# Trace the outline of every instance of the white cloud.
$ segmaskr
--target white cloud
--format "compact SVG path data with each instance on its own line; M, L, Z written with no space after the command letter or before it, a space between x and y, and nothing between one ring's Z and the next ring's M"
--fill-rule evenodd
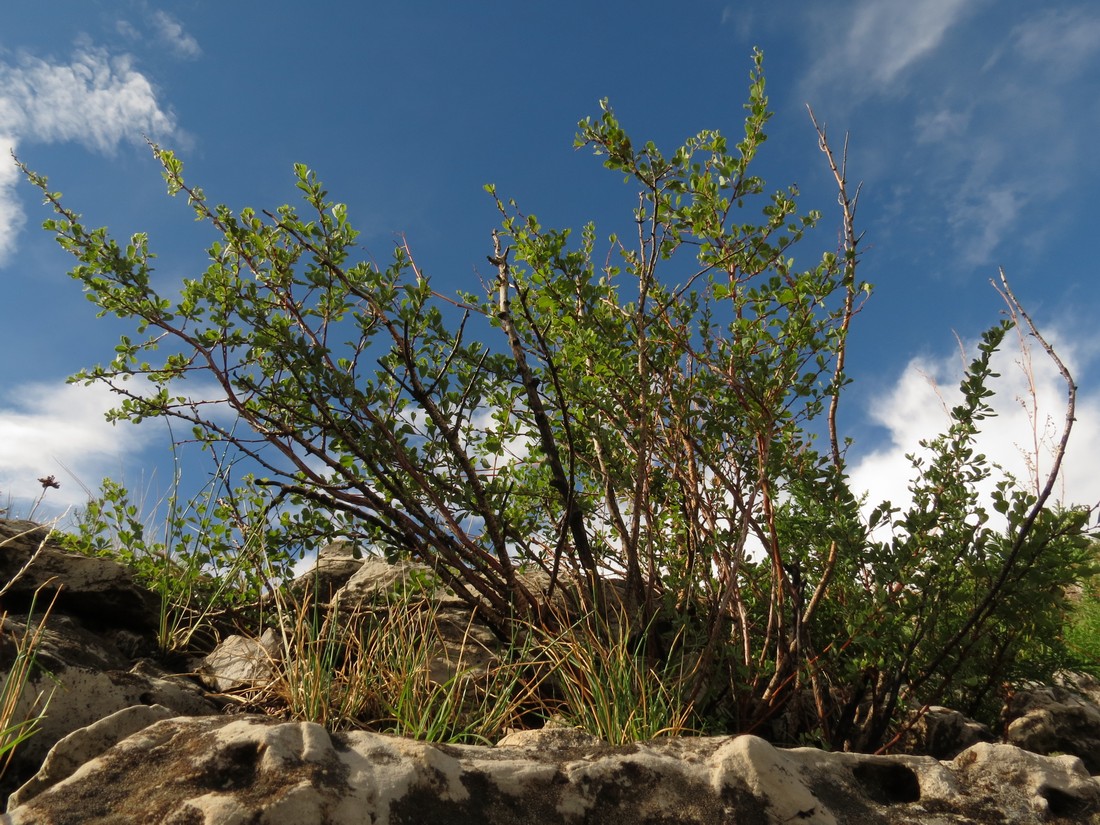
M81 506L88 498L82 484L95 491L103 477L118 477L121 470L153 436L161 434L156 427L137 427L125 422L114 425L104 419L105 412L119 403L119 398L103 385L88 386L41 382L18 386L6 393L0 403L0 503L6 504L9 497L16 503L13 509L16 514L40 493L39 477L54 475L62 485L60 489L46 491L46 509L56 512L70 506Z
M874 0L860 0L850 6L847 14L830 9L815 16L813 37L815 49L820 56L810 69L809 84L816 89L839 84L850 91L864 94L890 92L908 69L935 51L950 28L961 21L974 4L966 0L909 0L903 3Z
M742 41L755 41L768 26L769 21L756 13L749 3L741 2L737 4L728 4L723 7L720 19L720 26L732 26L736 37Z
M187 60L196 59L202 55L202 49L196 38L189 34L177 18L163 10L150 11L148 2L141 2L137 16L146 25L142 27L137 20L119 19L115 24L116 31L125 39L132 42L138 47L153 46L162 51L164 46L175 57Z
M180 22L171 15L163 11L156 11L151 18L160 39L169 45L175 54L181 57L192 59L199 57L202 51L196 39L187 33Z
M966 6L965 0L911 0L903 4L872 2L863 3L855 12L847 44L847 53L857 64L862 62L878 86L886 86L893 82L901 72L937 47L948 28L960 18Z
M125 20L120 20L116 22L116 30L125 38L132 41L137 41L141 38L141 34L133 24Z
M6 153L20 143L76 142L96 151L111 153L123 141L139 142L143 134L160 137L175 133L177 128L173 114L158 103L156 91L147 77L134 68L132 59L126 55L112 56L100 49L88 48L77 53L69 64L60 64L26 56L14 64L0 61L0 145L5 156L0 158L0 265L14 251L16 236L23 222L22 208L15 193L14 182L18 175Z
M0 509L11 501L13 516L22 517L42 490L36 479L53 474L61 484L61 489L47 491L37 516L46 518L58 515L67 508L85 505L89 492L98 493L103 478L111 478L129 488L139 502L156 486L162 490L172 485L172 458L180 458L184 453L169 449L174 432L185 444L191 427L176 421L172 432L165 421L146 419L139 426L125 420L114 424L105 419L106 412L120 405L123 399L102 382L86 385L57 382L30 382L15 387L0 395ZM223 401L225 395L214 381L194 379L172 387L172 396L181 395L201 401L203 416L232 428L237 418ZM129 379L127 389L149 395L153 386L140 375ZM161 444L160 463L145 450L154 445ZM162 483L154 485L156 476L163 471Z
M42 142L75 141L102 152L112 152L122 140L140 141L142 132L158 135L174 132L175 124L172 115L160 108L151 81L133 68L132 59L126 55L111 57L101 50L91 49L77 54L70 64L52 64L36 58L25 58L16 66L0 63L0 87L3 91L0 108L12 117L8 127L20 137Z
M0 265L15 250L16 238L25 222L25 217L20 207L16 191L16 186L20 178L19 170L11 160L10 155L0 157ZM14 152L17 147L15 139L10 136L0 135L0 151ZM0 112L0 123L5 122L2 112Z
M1004 264L1006 253L1015 259L1022 247L1029 255L1041 250L1048 236L1058 233L1059 219L1070 208L1066 195L1079 186L1084 169L1090 168L1092 138L1100 119L1089 79L1100 62L1100 13L1090 9L1038 11L1023 17L1023 22L1005 17L989 4L977 4L987 9L983 19L970 21L970 26L991 30L987 42L999 44L991 57L980 49L940 48L921 67L919 84L914 83L904 104L887 113L873 101L863 107L875 130L882 131L871 140L870 154L881 156L891 173L908 177L913 193L908 215L910 226L917 213L934 217L929 231L950 241L949 253L938 257L962 271L976 264Z
M1064 422L1066 389L1055 367L1035 344L1031 356L1031 382L1024 367L1027 362L1012 331L993 360L994 371L1002 376L988 384L998 394L991 400L997 415L980 423L982 431L977 441L977 451L1015 476L1024 487L1035 490L1037 474L1043 481L1052 464L1052 450L1060 437ZM957 386L965 365L958 356L913 359L893 385L872 407L871 418L889 432L888 443L858 460L851 472L854 493L868 492L869 509L886 500L903 507L911 501L908 489L915 473L906 453L924 454L918 442L935 437L949 425L948 408L960 401ZM1055 497L1065 504L1096 505L1100 500L1100 479L1095 472L1093 457L1100 451L1100 393L1079 394L1075 422ZM1068 335L1053 333L1048 336L1073 373L1084 369L1083 358L1068 342Z

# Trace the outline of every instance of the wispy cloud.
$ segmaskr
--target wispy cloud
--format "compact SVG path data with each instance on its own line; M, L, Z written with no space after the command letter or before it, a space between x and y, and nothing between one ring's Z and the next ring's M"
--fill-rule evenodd
M959 248L959 257L962 262L976 266L990 261L1005 237L1012 232L1026 203L1026 197L1011 184L997 185L986 179L981 187L962 187L948 198L947 210L953 236Z
M162 106L150 80L134 67L132 59L125 55L111 56L102 49L88 48L77 52L70 63L52 63L26 54L14 63L0 62L0 190L0 265L14 251L17 234L23 223L22 209L15 192L16 174L7 153L24 143L75 142L95 151L110 153L123 141L139 142L143 133L162 138L178 131L174 115Z
M128 20L118 20L115 24L115 28L118 33L128 40L133 41L137 41L141 39L141 32Z
M880 0L860 0L839 11L833 6L814 15L812 38L818 58L810 67L806 83L814 91L838 85L859 97L877 93L890 93L910 68L935 51L951 27L960 22L974 5L970 0L910 0L904 3L885 3Z
M915 122L915 135L918 143L933 143L943 141L956 140L966 132L970 124L971 114L970 110L952 110L949 106L929 111L920 112L917 116Z
M1039 63L1064 75L1074 75L1079 73L1100 54L1100 15L1094 10L1082 8L1068 9L1046 9L1028 21L1017 26L1012 31L1012 54L1032 63Z
M1006 31L1005 46L982 64L959 61L951 69L951 79L932 106L927 106L914 117L917 141L927 153L921 166L923 179L941 195L958 259L967 264L997 263L1002 247L1028 226L1027 238L1036 239L1054 222L1062 195L1076 184L1082 164L1087 164L1094 132L1100 121L1100 107L1096 106L1085 68L1100 61L1100 11L1082 8L1070 10L1046 9Z
M152 46L161 52L166 52L179 59L190 60L199 58L203 52L198 40L188 32L180 20L166 11L150 9L149 2L140 2L131 18L127 19L120 19L115 22L115 30L137 48Z
M928 235L917 248L938 250L936 266L957 275L971 272L974 266L1010 263L1005 255L1036 254L1056 231L1067 202L1065 194L1080 181L1082 168L1091 166L1093 136L1100 127L1100 108L1090 78L1100 66L1100 10L1081 4L1072 8L1043 8L1007 16L996 4L974 0L918 0L905 4L858 0L838 10L812 12L805 32L811 44L825 43L805 72L802 91L822 116L853 130L857 148L853 161L873 194L883 182L906 194L871 231L880 237L890 232L899 215ZM970 42L982 42L986 50L963 47Z
M749 41L758 36L769 27L768 16L760 16L750 3L742 1L736 4L728 4L723 7L720 18L720 26L731 26L737 38L742 41Z
M185 31L184 27L176 18L164 11L156 11L152 16L152 22L160 40L169 46L176 55L189 59L194 59L202 55L202 50L197 40Z
M859 5L855 11L845 50L853 69L864 70L873 83L880 88L888 87L909 66L930 53L939 45L948 29L961 18L967 4L966 0L911 0L903 4L888 4L872 0Z

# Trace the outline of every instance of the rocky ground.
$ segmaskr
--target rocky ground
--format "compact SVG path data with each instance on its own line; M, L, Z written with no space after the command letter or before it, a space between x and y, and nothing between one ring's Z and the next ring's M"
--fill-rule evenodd
M47 543L27 567L45 534L27 522L0 522L0 583L27 569L2 599L7 616L0 642L0 666L8 667L35 590L49 579L64 584L44 634L40 659L58 685L40 732L18 749L0 791L10 795L2 823L377 823L466 822L489 823L827 823L1100 822L1100 685L1086 677L1067 677L1063 684L1017 692L1009 703L999 736L944 708L927 713L913 736L913 748L925 755L877 756L774 747L755 736L679 737L615 747L572 728L555 727L510 733L494 745L434 745L366 731L332 733L315 724L226 711L225 691L262 676L272 657L262 641L230 636L189 675L169 674L150 656L157 617L156 598L134 584L127 568L109 561L73 556ZM358 561L335 545L319 561L328 592L362 597L390 585L404 570L377 560ZM25 701L51 685L39 674L25 689Z

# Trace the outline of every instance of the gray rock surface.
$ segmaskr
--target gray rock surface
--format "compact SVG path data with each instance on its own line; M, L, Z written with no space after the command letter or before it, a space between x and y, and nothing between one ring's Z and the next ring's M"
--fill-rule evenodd
M84 728L79 729L67 735L52 748L38 773L8 798L9 807L15 807L70 776L84 764L96 758L123 739L147 727L152 723L175 716L171 710L161 705L136 705L116 712Z
M390 562L375 556L365 557L353 574L339 590L338 595L341 609L354 609L362 605L384 604L388 601L395 601L398 596L404 594L412 595L421 594L442 606L467 606L454 593L438 584L438 579L429 567L420 563L408 561Z
M293 595L300 599L307 594L321 604L329 604L336 592L340 590L364 563L364 555L353 543L346 541L336 541L325 546L319 551L316 563L312 570L296 579L290 589Z
M215 650L206 656L196 673L205 685L220 693L270 681L273 675L275 663L279 661L282 653L279 635L273 628L268 628L259 640L238 635L232 635L224 639Z
M168 673L145 655L155 651L156 596L135 583L129 570L115 562L66 552L48 539L48 531L30 522L0 521L0 586L20 574L3 598L3 606L8 612L0 627L0 671L8 671L16 652L13 640L22 637L30 623L37 625L53 590L61 591L44 627L36 657L37 665L15 704L13 720L27 719L37 700L49 698L48 714L35 734L14 751L12 761L0 782L0 795L5 795L37 771L55 742L125 708L158 704L171 708L173 715L215 714L220 708L206 699L201 688L190 679ZM29 604L35 588L45 585L32 617L22 612Z
M757 737L677 738L619 747L565 737L557 730L507 746L438 746L367 732L332 734L316 724L279 722L262 716L159 720L119 742L61 780L11 809L2 821L8 825L86 825L90 823L311 823L395 825L402 823L681 823L806 823L810 825L967 822L1100 823L1100 785L1075 757L1043 757L1006 745L978 744L946 763L927 757L887 757L826 753L813 749L778 750Z
M340 612L348 617L366 612L383 618L393 604L405 593L415 609L427 610L419 619L430 631L437 642L430 656L429 675L434 682L442 683L465 671L484 671L497 661L501 645L499 639L483 624L477 621L469 604L440 583L428 566L413 562L388 562L378 557L367 557L334 596L333 603L338 605Z
M93 627L124 627L138 633L155 630L158 619L158 603L154 594L136 585L129 569L118 562L66 552L49 539L49 528L31 522L0 520L0 586L13 581L4 596L4 607L12 613L23 612L39 589L38 608L43 609L55 591L59 590L56 611L79 617Z
M938 759L950 759L977 743L995 741L995 737L988 727L977 722L954 710L939 706L934 706L916 714L898 750L932 756Z
M1009 700L1002 715L1006 724L1004 741L1040 754L1066 753L1078 756L1092 773L1100 775L1100 682L1091 676L1076 674L1063 677L1061 684L1017 691Z
M137 705L165 705L181 716L218 713L218 707L205 699L203 691L190 680L170 675L151 662L127 663L118 669L99 669L72 663L55 655L51 649L47 673L40 673L25 686L15 717L23 718L33 699L41 693L51 696L47 715L37 733L17 749L14 763L21 778L27 768L34 769L40 764L54 743L71 733L92 724L118 711Z

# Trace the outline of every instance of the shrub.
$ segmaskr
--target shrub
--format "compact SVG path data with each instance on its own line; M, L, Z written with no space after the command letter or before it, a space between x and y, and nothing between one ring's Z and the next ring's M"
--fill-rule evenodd
M507 640L517 624L560 630L546 604L553 590L579 580L590 608L601 606L610 578L620 579L624 614L651 661L688 649L698 660L683 698L687 706L740 731L765 729L791 705L813 709L796 733L839 747L876 748L887 742L900 703L971 694L979 707L1002 680L1020 675L1028 634L1039 634L1059 614L1058 587L1078 576L1084 513L1046 510L1051 484L1030 497L1005 478L995 501L1009 523L1002 535L987 527L975 486L991 472L971 447L977 424L988 411L989 358L1009 327L991 327L963 384L965 400L917 468L914 505L901 514L887 504L876 511L894 530L890 542L874 541L848 486L836 414L844 386L848 329L872 288L858 279L857 192L849 192L845 157L838 164L821 127L818 136L839 191L842 247L800 270L791 256L821 216L799 212L795 187L771 193L750 170L770 119L760 52L754 54L743 139L732 145L718 132L703 130L670 153L632 142L605 101L598 119L581 121L577 139L639 191L632 240L611 236L605 256L589 223L575 242L570 230L548 228L488 187L503 217L488 254L494 277L484 294L439 295L403 243L385 270L360 257L347 211L303 164L294 168L304 205L267 211L212 206L201 189L186 184L178 157L155 146L171 195L184 195L196 215L215 229L206 272L163 291L154 285L153 256L142 233L120 245L104 229L88 230L41 177L28 172L58 214L45 225L80 262L72 273L102 312L135 321L138 338L123 337L111 363L83 370L73 380L108 382L123 398L115 419L166 418L186 422L200 443L251 469L238 499L256 503L242 523L215 529L265 533L264 547L284 548L336 534L359 537L389 554L423 560ZM518 572L527 565L548 573L551 593L535 591ZM188 378L213 379L219 398L189 397ZM1004 283L1005 297L1023 325L1038 335ZM1034 609L1034 623L1014 624L1014 611Z

